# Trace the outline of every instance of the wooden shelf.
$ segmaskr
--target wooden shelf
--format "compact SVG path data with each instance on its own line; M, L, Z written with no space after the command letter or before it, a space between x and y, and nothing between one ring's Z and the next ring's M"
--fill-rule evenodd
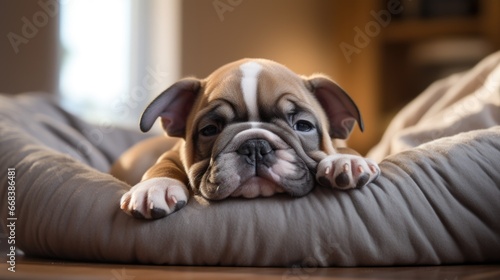
M390 43L411 43L441 36L451 36L455 35L459 36L480 34L481 22L476 18L473 17L469 18L460 18L438 19L428 19L424 20L420 19L411 19L395 20L390 23L382 33L384 41Z
M337 49L340 44L347 43L353 46L348 54L352 59L346 62L346 50L338 51L335 62L339 69L335 76L354 97L363 113L367 129L364 134L355 132L349 141L349 145L363 154L377 142L386 129L388 120L406 104L415 98L431 83L451 71L474 66L474 60L428 61L424 64L424 60L415 54L425 53L421 47L438 42L466 42L470 40L484 41L484 46L490 45L493 50L500 48L500 0L478 0L478 10L467 14L454 16L448 15L429 17L425 13L401 14L399 18L393 17L388 24L383 24L373 14L388 9L388 0L367 1L363 0L353 0L349 1L335 1L335 7L332 11L332 46ZM453 51L472 53L482 51L472 45L464 45L458 48L456 43ZM450 57L451 48L435 50L441 57ZM379 24L380 33L374 29L372 22ZM401 1L401 4L414 4L419 1ZM364 38L360 37L358 29L364 32ZM372 36L369 31L376 34Z

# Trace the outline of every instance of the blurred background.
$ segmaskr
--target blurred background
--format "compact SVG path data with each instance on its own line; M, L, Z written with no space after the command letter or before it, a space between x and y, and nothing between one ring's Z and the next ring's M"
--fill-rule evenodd
M300 74L308 75L321 72L333 78L351 95L361 109L366 128L364 134L356 129L349 141L350 146L364 153L377 142L394 114L423 90L434 80L469 68L487 55L500 48L500 1L492 0L353 0L349 1L309 0L146 0L0 0L0 92L10 94L26 92L47 92L59 97L65 108L91 122L126 126L136 129L139 117L147 103L172 83L184 76L204 77L223 64L245 57L260 57L276 60Z

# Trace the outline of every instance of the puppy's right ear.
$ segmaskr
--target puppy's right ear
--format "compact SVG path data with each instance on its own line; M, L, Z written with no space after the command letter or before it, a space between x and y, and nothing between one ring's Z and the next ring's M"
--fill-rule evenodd
M201 81L194 78L186 78L177 82L164 91L150 103L141 116L140 125L141 131L145 132L149 131L158 117L161 117L162 126L168 135L174 137L185 137L187 118L193 106L201 87Z

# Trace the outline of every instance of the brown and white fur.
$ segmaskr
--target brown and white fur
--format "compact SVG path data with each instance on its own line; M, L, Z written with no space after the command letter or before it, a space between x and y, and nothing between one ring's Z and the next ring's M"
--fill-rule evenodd
M346 139L356 123L363 129L363 123L357 107L350 97L334 82L323 75L299 76L284 66L270 60L258 59L243 59L223 66L204 79L188 78L180 80L162 93L150 104L142 115L140 126L142 131L148 131L157 118L161 118L163 128L170 137L178 137L178 140L168 139L151 139L134 147L115 164L111 174L135 184L121 199L121 209L134 216L148 219L161 218L183 207L191 194L198 194L209 200L220 200L229 197L239 197L252 198L260 196L270 196L276 193L287 193L293 196L303 196L310 192L316 184L341 189L347 189L365 186L381 173L376 162L334 147L333 139ZM138 170L142 172L159 151L164 152L155 163L147 169L139 183L128 177ZM141 160L141 155L148 159Z

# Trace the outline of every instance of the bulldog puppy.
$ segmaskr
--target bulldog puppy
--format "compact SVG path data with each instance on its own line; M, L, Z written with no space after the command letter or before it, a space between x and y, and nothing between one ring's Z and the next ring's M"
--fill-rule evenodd
M252 198L260 196L270 196L276 193L286 193L297 197L305 195L311 191L317 182L321 185L340 189L348 189L365 186L380 174L379 166L373 161L354 154L341 153L334 147L332 139L347 139L356 122L363 131L363 123L358 108L349 96L334 82L323 75L299 76L284 66L270 60L258 59L243 59L223 66L204 79L188 78L178 81L158 96L145 110L140 121L140 127L143 132L149 131L157 118L161 118L163 128L169 136L180 137L174 147L161 155L156 163L147 170L141 181L121 197L121 209L132 216L149 219L161 218L183 207L187 202L191 191L209 200L220 200L229 197L239 197Z

